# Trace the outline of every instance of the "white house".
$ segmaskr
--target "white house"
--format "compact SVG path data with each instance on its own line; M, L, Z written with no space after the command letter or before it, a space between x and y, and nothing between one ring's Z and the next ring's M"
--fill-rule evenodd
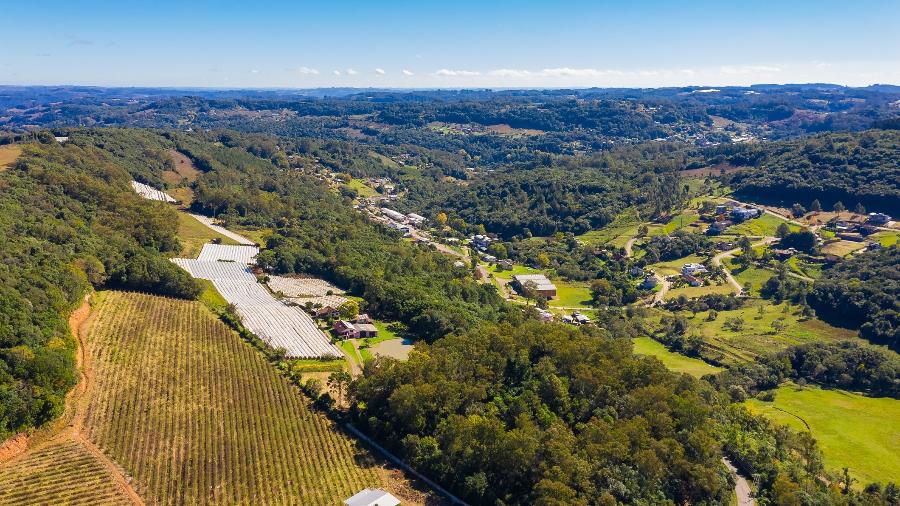
M685 263L682 268L682 275L691 275L707 273L708 271L706 267L702 264L696 263Z
M426 218L425 217L415 213L410 213L406 215L406 217L410 223L417 226L425 222Z
M343 502L347 506L399 506L401 501L391 494L381 489L372 489L366 488Z

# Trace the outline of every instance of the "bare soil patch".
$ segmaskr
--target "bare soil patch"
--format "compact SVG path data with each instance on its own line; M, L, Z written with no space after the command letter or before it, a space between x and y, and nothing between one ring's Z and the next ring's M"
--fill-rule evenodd
M175 165L175 172L168 171L162 175L170 183L169 178L177 176L177 180L172 183L177 184L181 182L181 178L185 179L189 182L195 181L202 173L187 156L177 150L171 149L168 152Z
M17 145L8 145L4 146L0 146L0 171L1 171L11 166L22 153L22 148Z

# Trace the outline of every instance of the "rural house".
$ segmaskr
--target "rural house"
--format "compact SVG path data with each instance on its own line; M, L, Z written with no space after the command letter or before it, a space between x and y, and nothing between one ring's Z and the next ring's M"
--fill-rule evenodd
M513 276L513 285L520 293L524 293L526 286L531 286L536 294L548 298L554 298L557 294L557 287L542 274L522 274Z
M695 263L685 263L682 268L682 275L690 275L703 274L708 272L707 268L703 264Z

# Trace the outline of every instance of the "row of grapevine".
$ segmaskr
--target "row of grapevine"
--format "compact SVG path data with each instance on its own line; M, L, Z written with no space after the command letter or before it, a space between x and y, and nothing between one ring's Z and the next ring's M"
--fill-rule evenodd
M135 192L145 199L165 202L170 203L178 202L173 197L162 191L145 184L135 181L131 181L131 185Z
M123 505L130 504L129 500L112 479L107 470L82 444L73 439L62 439L45 446L0 468L0 506L49 505L63 504L76 505Z
M299 391L278 374L264 358L199 303L131 293L106 292L91 325L89 340L97 379L85 422L88 437L126 470L138 492L151 504L337 504L364 487L383 486L376 460L325 417L313 410Z

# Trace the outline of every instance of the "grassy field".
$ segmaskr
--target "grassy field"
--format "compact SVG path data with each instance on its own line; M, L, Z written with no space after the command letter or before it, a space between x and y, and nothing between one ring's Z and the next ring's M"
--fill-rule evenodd
M746 221L729 228L726 233L730 235L763 236L775 236L779 225L783 223L788 223L787 220L766 213L758 218ZM796 231L800 229L796 225L788 224L792 231Z
M0 171L12 165L22 152L22 148L17 145L7 145L3 146L0 146Z
M751 411L765 415L777 423L787 425L798 431L806 430L805 420L823 453L826 470L838 472L844 467L849 467L852 476L862 483L896 481L900 473L900 453L896 452L900 444L900 400L885 398L873 398L838 390L825 390L815 387L800 388L792 383L777 389L774 402L763 402L752 398L746 403Z
M647 336L642 336L637 338L633 339L635 354L653 356L657 358L669 369L675 372L686 373L696 377L700 377L706 374L714 374L724 369L711 365L699 359L689 357L669 350L663 345L657 341Z
M689 227L699 220L699 214L693 210L688 210L674 217L666 223L661 225L654 225L649 227L648 235L652 236L659 235L668 235L678 230Z
M751 286L750 295L758 295L763 284L777 273L769 269L756 267L756 266L745 267L741 264L737 263L734 258L727 258L723 260L724 266L729 269L735 279L742 287L749 282Z
M629 208L621 213L608 225L600 229L587 232L577 237L581 242L591 245L601 245L613 242L615 246L623 247L628 240L637 234L641 221L636 208Z
M792 271L800 275L816 279L820 278L822 275L822 264L811 263L802 261L795 256L787 260L785 263L789 268Z
M876 241L884 247L888 247L897 244L898 240L898 235L900 235L900 232L894 231L881 231L870 236L870 239Z
M253 348L211 314L203 304L134 293L106 292L99 299L88 337L96 378L85 423L89 439L122 467L147 503L226 504L296 503L334 505L363 488L375 486L397 489L397 482L387 480L379 461L339 430L327 417L311 409L309 401Z
M844 257L858 250L862 249L867 245L863 242L840 240L839 241L828 243L821 248L821 252L825 254L829 254L841 257Z
M363 180L353 178L346 185L347 187L356 191L358 196L364 198L372 197L378 195L378 192L374 189L365 184Z
M557 297L547 302L550 307L576 307L591 308L590 303L592 298L589 285L587 283L569 282L558 280L552 280L557 287Z
M710 294L725 294L734 293L736 289L728 283L724 282L720 285L714 283L708 286L702 286L696 287L686 286L671 289L665 294L664 299L667 300L673 299L683 295L688 298L694 298Z
M804 320L796 306L789 306L785 303L776 305L764 300L752 300L744 308L727 311L720 311L714 321L707 321L708 312L702 312L695 315L687 312L683 315L688 317L691 325L690 333L695 333L702 337L707 346L704 355L726 364L735 364L751 360L758 355L785 348L790 345L822 340L855 339L855 332L834 327L814 318ZM729 320L740 320L742 326L737 330L727 324ZM778 332L775 328L775 321L782 319L783 329Z
M196 258L199 254L203 245L215 239L220 239L222 244L237 245L238 243L231 239L212 230L188 214L179 211L179 227L177 236L182 245L182 250L179 255L186 258Z
M514 275L529 274L541 274L540 270L517 264L513 264L513 270L502 270L497 267L499 266L493 266L488 269L488 272L501 279L510 280Z
M14 461L0 469L0 505L6 506L39 505L43 504L122 505L131 504L126 495L113 480L106 468L80 443L71 439L65 439L47 445Z

